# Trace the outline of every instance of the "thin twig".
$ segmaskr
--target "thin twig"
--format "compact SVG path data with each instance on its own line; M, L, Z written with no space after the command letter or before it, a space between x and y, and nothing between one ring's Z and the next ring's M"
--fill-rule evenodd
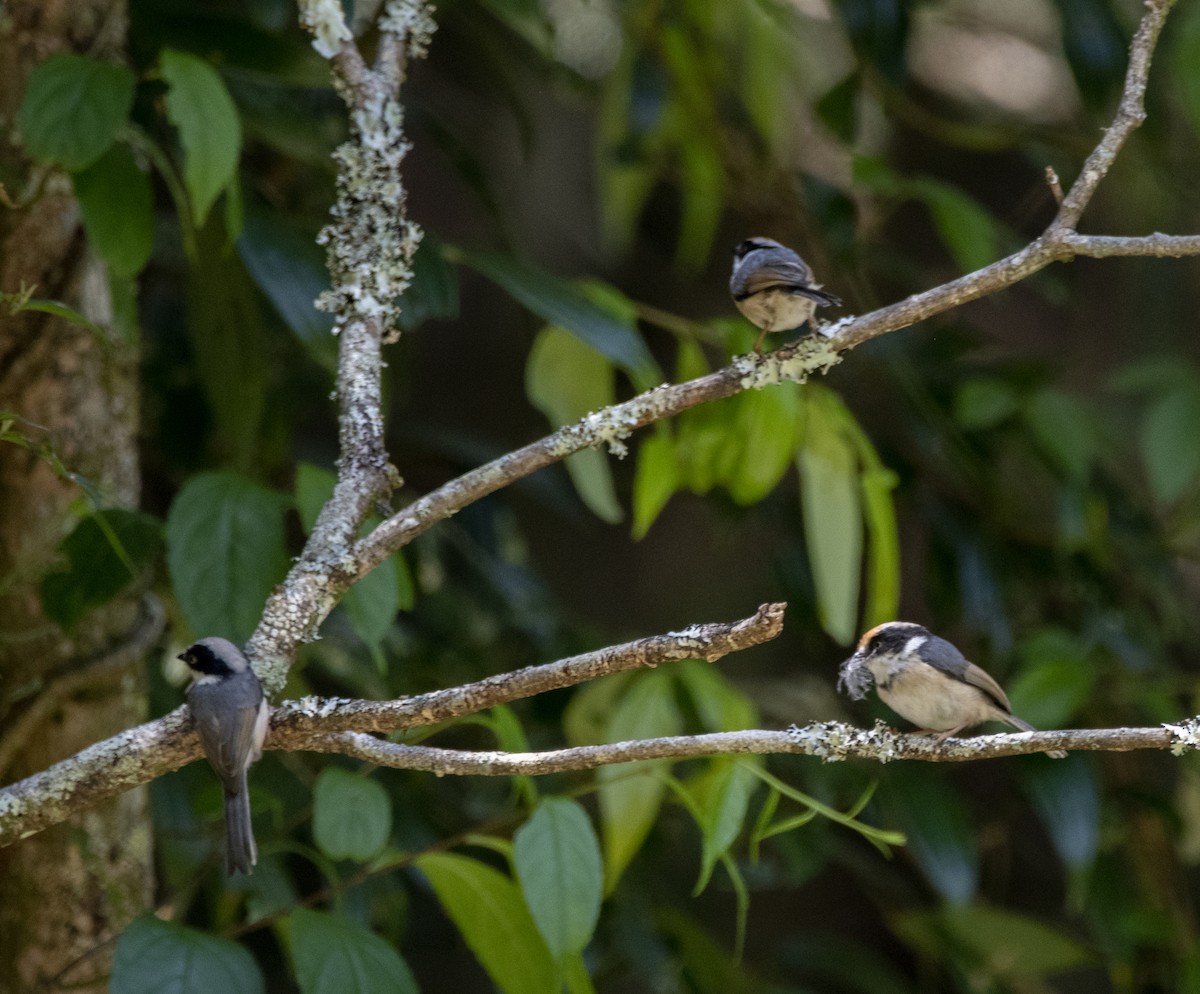
M786 605L782 603L763 604L754 615L736 622L695 625L685 629L606 648L551 663L502 674L462 686L393 701L334 701L319 699L287 703L274 710L272 717L272 744L284 744L290 748L303 748L304 736L344 730L389 732L393 730L428 725L482 711L491 707L589 681L610 674L691 658L714 662L728 654L770 641L781 633Z
M1045 171L1046 179L1056 203L1061 207L1064 199L1064 194L1059 176L1051 166L1046 166Z
M341 754L382 766L448 775L512 776L517 775L542 775L594 769L601 766L656 759L683 759L735 754L791 754L813 756L828 762L856 759L877 761L914 760L933 762L959 762L1039 753L1053 748L1105 752L1179 748L1179 738L1169 727L1098 729L988 735L940 742L929 736L897 733L881 725L870 731L835 722L827 722L786 731L752 730L666 737L529 753L454 750L392 743L367 734L348 732L312 737L307 747L314 751Z
M1051 228L1074 230L1083 212L1132 132L1144 122L1146 116L1144 99L1153 54L1160 32L1176 0L1146 0L1144 14L1130 46L1130 58L1120 102L1115 118L1099 143L1086 160L1079 175L1067 193Z

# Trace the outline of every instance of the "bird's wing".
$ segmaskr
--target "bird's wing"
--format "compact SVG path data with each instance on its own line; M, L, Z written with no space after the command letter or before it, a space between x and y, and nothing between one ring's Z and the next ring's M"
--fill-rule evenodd
M812 282L812 272L802 260L773 260L771 265L745 274L743 290L748 295L771 289L783 289L808 288Z
M244 705L231 710L222 704L222 698L217 696L217 687L212 685L195 685L187 697L194 721L208 760L227 788L234 789L240 784L241 774L255 745L255 731L262 695L261 687L257 687L257 695L247 692Z
M986 671L967 660L953 644L936 636L931 636L921 650L922 657L931 664L968 684L975 686L982 691L995 702L997 706L1007 713L1011 713L1011 706L1005 693L999 685Z

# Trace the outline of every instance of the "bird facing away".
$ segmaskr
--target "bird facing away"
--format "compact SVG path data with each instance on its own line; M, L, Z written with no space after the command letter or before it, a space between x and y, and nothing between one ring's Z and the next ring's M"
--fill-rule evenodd
M760 330L753 350L760 353L763 340L767 333L798 328L813 317L817 307L841 305L840 298L821 289L821 285L814 282L811 269L797 253L773 240L756 236L742 242L733 249L734 262L730 282L730 292L739 311Z
M186 694L195 727L208 760L223 785L226 835L226 870L231 876L236 870L249 875L257 861L257 849L253 834L247 774L250 766L260 758L267 729L268 711L261 684L241 650L224 638L208 637L198 641L179 656L192 670L194 681Z

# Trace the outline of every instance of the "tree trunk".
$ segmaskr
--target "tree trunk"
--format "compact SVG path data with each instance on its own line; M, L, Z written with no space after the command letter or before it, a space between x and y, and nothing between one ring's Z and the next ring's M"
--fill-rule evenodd
M9 760L0 774L3 783L23 777L143 719L144 697L136 659L118 668L88 666L126 641L141 623L136 596L131 595L92 613L67 634L43 615L38 589L61 541L88 507L78 486L61 475L43 455L47 448L71 471L89 479L110 506L135 506L139 487L136 442L138 400L136 356L131 345L48 315L28 311L15 316L0 310L0 409L18 415L11 428L32 442L33 448L0 441L0 753ZM104 990L112 939L152 898L152 863L146 791L136 791L0 852L0 991ZM30 204L21 202L31 172L19 149L7 143L0 151L0 174L17 209L0 208L0 290L13 294L32 287L34 297L62 300L101 327L109 327L112 307L106 270L87 250L68 178L51 172ZM9 130L31 69L49 55L64 51L119 57L128 25L123 0L9 0L0 3L0 115Z

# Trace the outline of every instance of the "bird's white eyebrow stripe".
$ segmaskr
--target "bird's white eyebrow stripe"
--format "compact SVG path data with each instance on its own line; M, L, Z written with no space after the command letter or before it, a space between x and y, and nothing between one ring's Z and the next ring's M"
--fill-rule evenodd
M911 638L906 642L903 651L904 656L914 655L918 653L921 647L927 640L925 636L918 635Z

